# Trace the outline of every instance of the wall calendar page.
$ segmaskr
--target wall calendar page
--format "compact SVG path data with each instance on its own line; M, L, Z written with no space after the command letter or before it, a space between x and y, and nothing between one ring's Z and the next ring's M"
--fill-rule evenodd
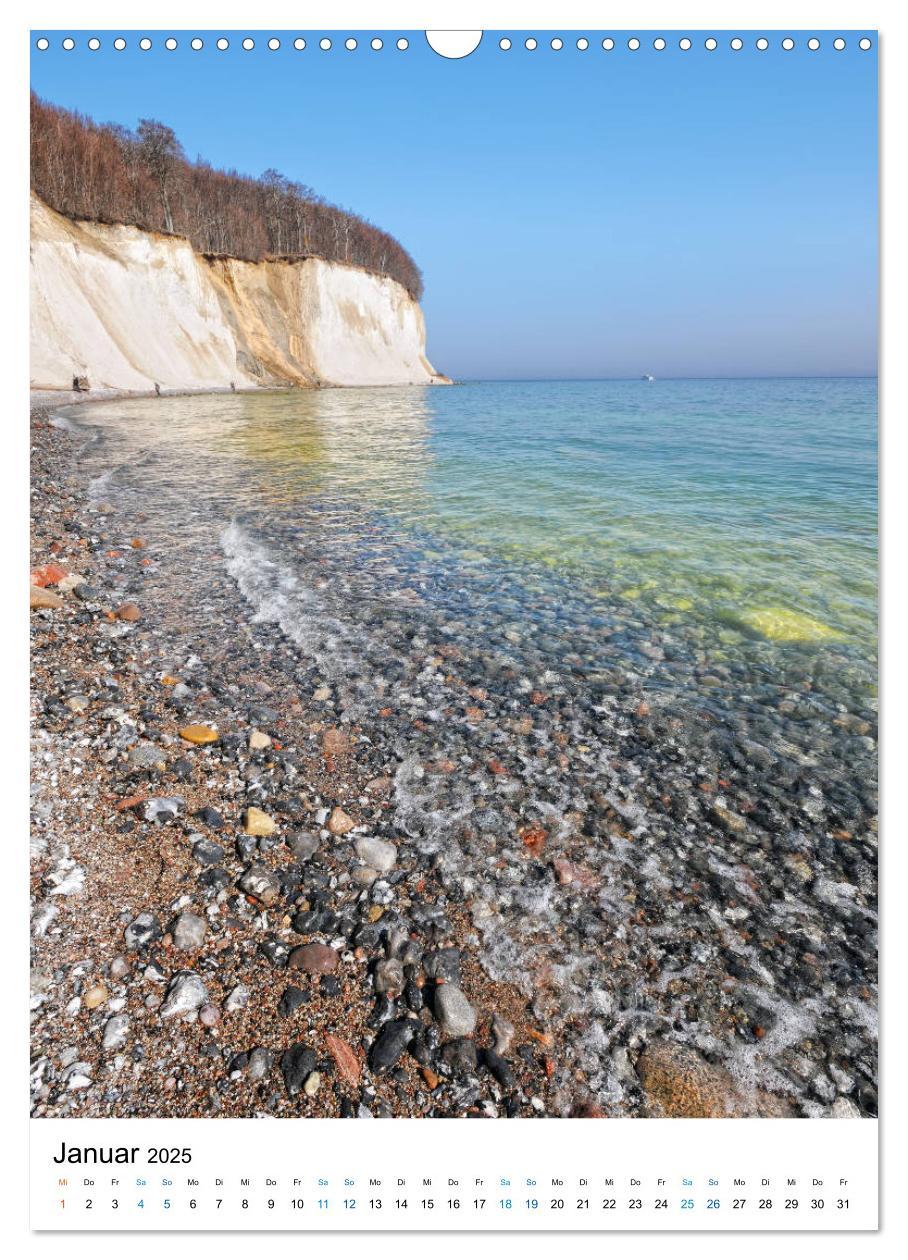
M673 28L317 29L193 26L31 27L29 144L31 556L30 1211L35 1234L59 1231L875 1231L878 1225L877 920L877 332L877 29L703 29L678 10Z

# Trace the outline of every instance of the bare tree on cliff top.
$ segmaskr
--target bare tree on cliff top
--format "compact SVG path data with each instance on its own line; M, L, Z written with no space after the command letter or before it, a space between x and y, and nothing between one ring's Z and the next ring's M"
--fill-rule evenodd
M140 155L157 184L160 192L165 228L168 233L174 233L174 227L169 198L169 188L175 164L183 159L183 150L173 130L164 124L152 119L140 119L137 131Z

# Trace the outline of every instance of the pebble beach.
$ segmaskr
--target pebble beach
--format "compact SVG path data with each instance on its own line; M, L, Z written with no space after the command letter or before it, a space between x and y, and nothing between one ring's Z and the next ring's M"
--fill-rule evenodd
M569 583L537 594L544 629L523 622L521 581L449 569L434 580L333 561L338 548L354 556L362 540L320 533L312 509L294 522L292 571L276 558L274 518L255 530L227 514L212 531L202 488L185 531L175 531L166 478L112 487L85 456L86 432L44 405L32 409L32 1114L37 1117L358 1117L867 1116L876 1115L876 935L875 708L842 682L853 663L833 647L757 659L747 673L643 613L578 617ZM583 635L615 644L614 662L593 672ZM510 613L483 624L481 583ZM468 584L475 622L454 605Z

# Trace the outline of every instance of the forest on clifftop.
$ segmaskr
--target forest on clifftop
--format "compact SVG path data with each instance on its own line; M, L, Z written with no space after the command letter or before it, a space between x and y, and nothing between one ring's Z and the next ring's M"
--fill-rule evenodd
M319 258L354 266L397 280L415 300L422 296L422 276L412 257L394 237L354 213L329 203L307 186L270 169L257 178L215 168L201 159L190 162L172 128L154 119L140 119L134 131L117 124L100 124L85 116L31 96L31 187L48 206L71 219L126 225L187 238L198 253L250 260Z

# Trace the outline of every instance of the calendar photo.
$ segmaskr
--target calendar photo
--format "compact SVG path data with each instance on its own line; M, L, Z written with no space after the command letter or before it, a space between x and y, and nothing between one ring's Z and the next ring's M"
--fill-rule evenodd
M30 37L31 741L31 1112L56 1178L115 1163L135 1142L83 1136L91 1122L156 1122L154 1149L184 1150L187 1121L482 1120L470 1143L507 1141L508 1121L543 1148L545 1121L576 1121L558 1141L600 1142L579 1121L696 1120L826 1121L830 1144L877 1114L877 38L873 30L546 30L468 31L135 29L33 30ZM799 1217L835 1214L841 1190L800 1196ZM272 1195L283 1211L304 1193L288 1184Z

